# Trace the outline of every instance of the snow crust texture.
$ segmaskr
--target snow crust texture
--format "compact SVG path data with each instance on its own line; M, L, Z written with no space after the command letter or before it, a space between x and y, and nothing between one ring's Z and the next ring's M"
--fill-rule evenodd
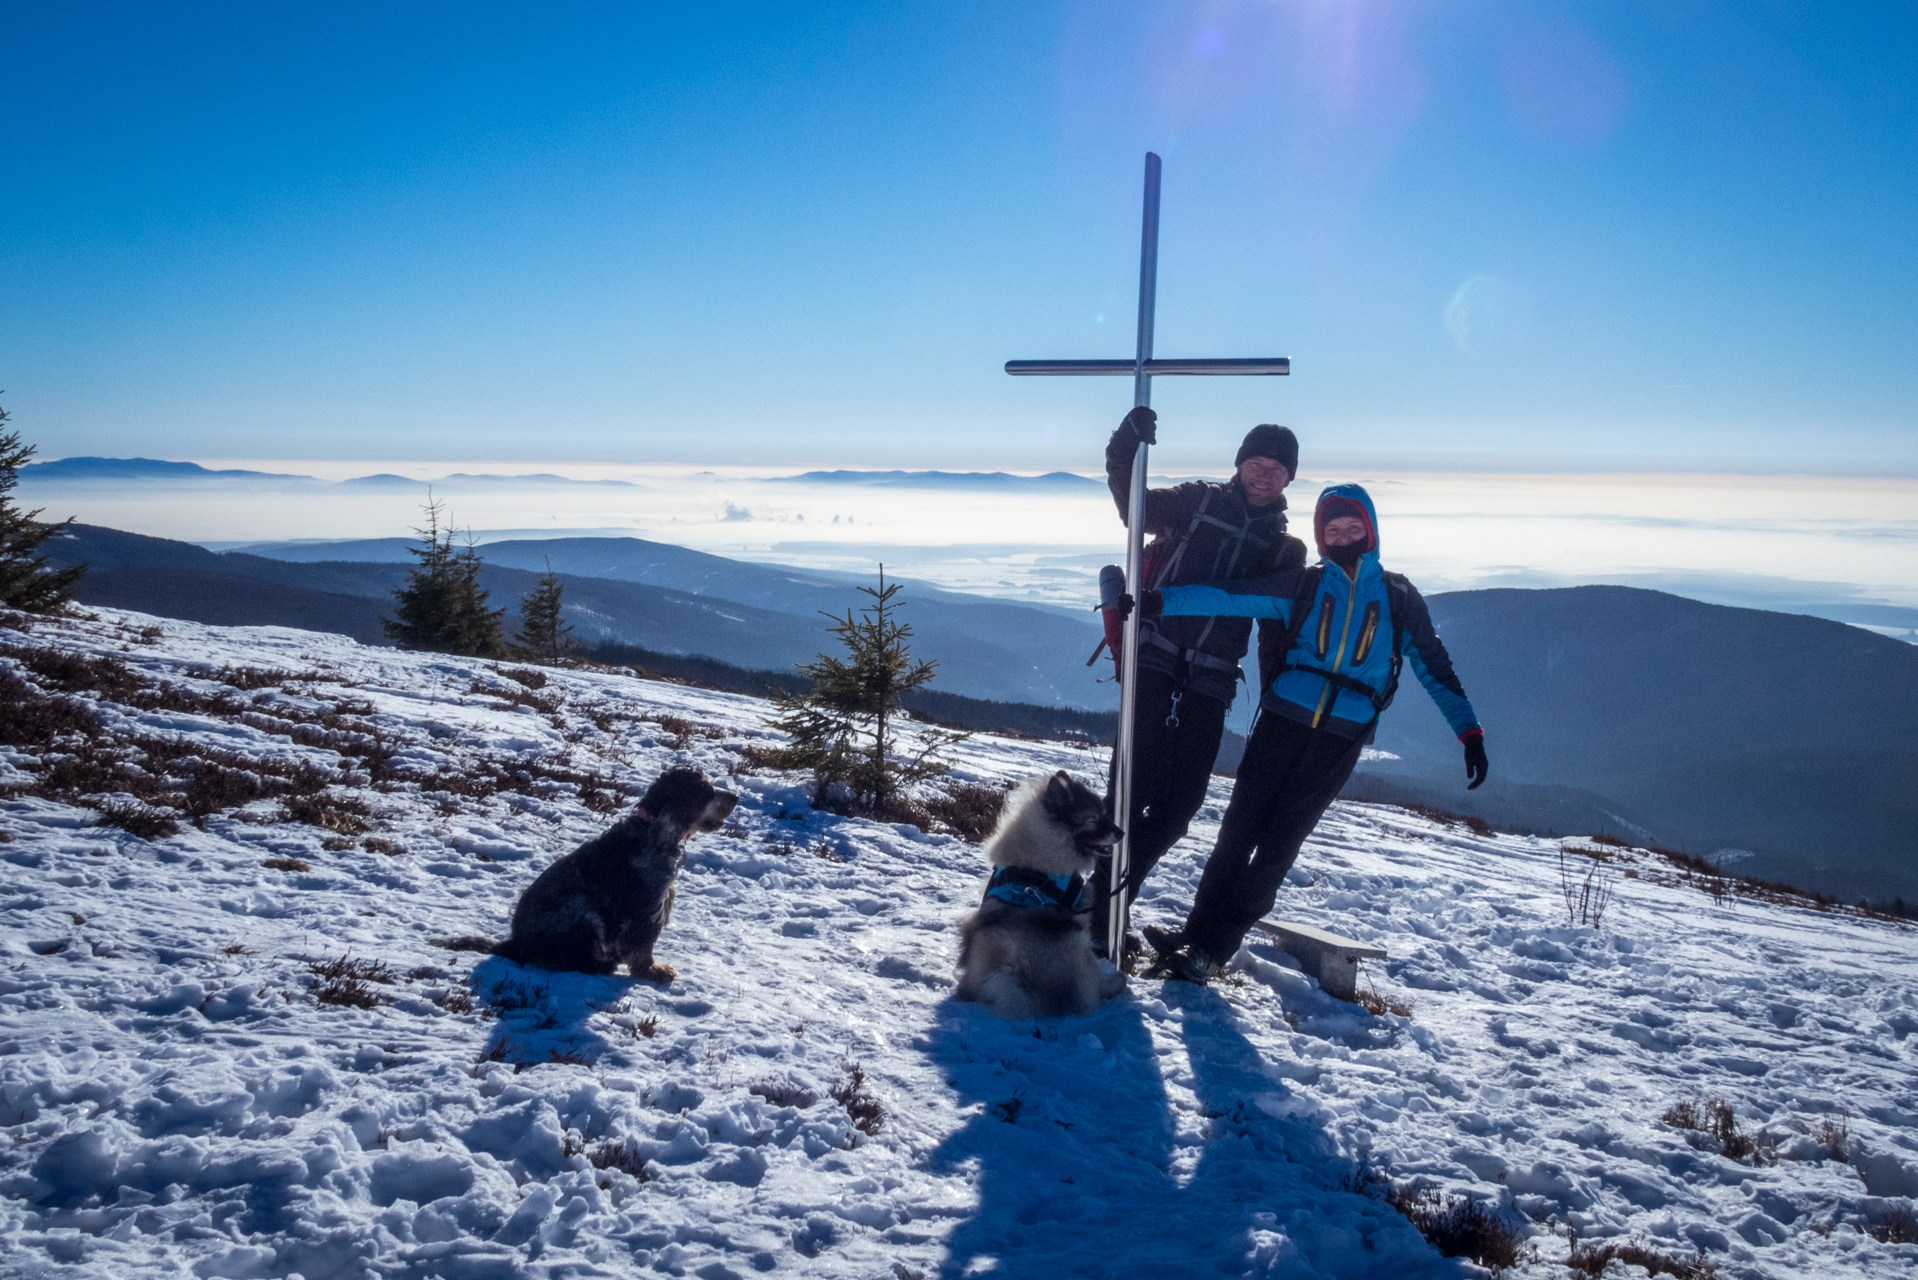
M1213 988L1140 981L1092 1018L1013 1024L949 999L958 917L977 903L984 858L961 838L811 811L799 776L732 771L765 736L763 702L603 673L554 671L537 691L490 663L361 647L343 638L271 628L217 628L107 611L0 640L119 659L147 680L233 701L209 712L88 699L111 733L178 738L211 757L311 765L332 781L314 804L256 798L149 840L97 822L98 812L27 794L59 753L11 749L0 782L0 1275L217 1277L811 1276L1458 1276L1484 1272L1440 1253L1386 1201L1388 1187L1428 1186L1488 1203L1528 1239L1515 1275L1564 1276L1568 1228L1584 1243L1631 1240L1732 1276L1910 1276L1918 1255L1894 1225L1918 1192L1918 935L1892 924L1710 895L1653 874L1650 855L1602 849L1612 895L1599 928L1569 925L1560 864L1593 871L1584 842L1488 835L1384 807L1336 804L1301 857L1278 913L1388 948L1369 982L1410 1017L1337 1002L1271 946L1250 944ZM659 958L680 973L670 985L531 970L434 940L502 936L515 898L545 864L602 829L666 766L693 763L742 797L726 830L692 840ZM1062 767L1098 786L1104 754L978 735L955 751L958 777L1001 784ZM1219 779L1203 814L1146 888L1139 919L1177 922L1190 898L1228 791ZM1732 1139L1660 1119L1729 1104ZM353 744L371 733L385 754L374 771ZM345 738L298 730L332 716ZM289 673L234 682L232 667Z

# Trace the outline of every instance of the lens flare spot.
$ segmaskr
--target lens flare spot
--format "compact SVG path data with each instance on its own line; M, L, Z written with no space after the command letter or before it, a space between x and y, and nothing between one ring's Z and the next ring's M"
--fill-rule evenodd
M1444 308L1442 320L1445 331L1457 349L1463 352L1494 353L1518 344L1529 334L1531 317L1528 295L1522 284L1495 275L1481 273L1470 276L1459 285Z

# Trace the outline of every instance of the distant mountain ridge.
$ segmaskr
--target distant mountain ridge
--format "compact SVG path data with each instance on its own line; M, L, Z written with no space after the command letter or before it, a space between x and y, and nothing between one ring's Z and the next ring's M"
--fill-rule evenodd
M433 486L464 488L509 486L615 488L642 492L645 487L627 480L577 480L551 473L512 475L453 473L431 479L413 479L386 472L334 481L306 475L234 469L212 469L190 462L134 458L73 457L28 464L19 471L20 482L27 485L80 486L96 484L163 481L174 484L252 485L273 487L424 490Z
M326 483L310 476L233 469L213 470L194 463L140 458L69 457L55 460L29 463L18 472L22 483L118 481L135 480L297 481L316 485Z
M1714 605L1636 588L1588 586L1540 590L1500 588L1429 596L1432 614L1485 727L1493 778L1537 786L1578 788L1608 799L1661 842L1707 856L1727 847L1751 853L1735 869L1850 895L1918 891L1918 648L1848 625L1806 616ZM1458 747L1410 674L1381 725L1376 745L1401 759L1367 765L1368 772L1413 781L1455 798L1449 808L1472 813L1486 797L1462 790Z
M1031 488L1048 489L1104 489L1105 481L1058 470L1030 477L1002 472L889 471L834 470L808 472L772 480L782 483L797 482L889 488L921 488L1007 490Z
M550 473L511 475L453 473L427 480L382 473L331 481L312 476L233 469L210 469L191 462L133 458L72 457L28 464L19 474L23 484L78 484L161 480L177 483L294 483L316 486L421 489L433 484L459 488L510 486L616 488L642 491L646 486L626 480L581 480ZM1104 488L1104 481L1061 471L1029 476L1003 472L889 471L835 470L769 478L769 482L856 486L882 488L921 488L997 490Z
M1712 605L1631 587L1461 591L1427 598L1487 731L1493 782L1467 793L1457 744L1409 674L1375 744L1396 758L1369 760L1355 784L1383 798L1405 797L1521 827L1578 831L1604 828L1709 856L1723 849L1743 851L1734 869L1843 895L1918 898L1918 647L1817 618ZM839 613L859 603L854 577L743 563L638 538L573 538L489 543L482 581L500 605L518 600L550 562L567 587L568 615L583 637L714 658L740 667L783 671L832 646L817 610ZM393 560L293 563L79 525L48 547L61 562L91 561L81 600L206 621L268 623L336 631L378 644L378 620L405 574L403 546ZM906 594L916 653L940 660L939 688L975 698L1105 710L1114 692L1082 664L1097 636L1091 619L917 587Z
M864 602L853 586L868 581L863 575L812 574L741 562L638 539L561 539L488 544L481 579L495 606L513 606L550 564L565 585L566 615L584 641L620 641L660 651L699 654L751 668L789 668L832 646L827 617ZM378 623L413 559L400 547L385 561L289 561L233 552L218 554L192 544L76 524L46 549L55 563L89 562L94 569L83 582L80 600L200 621L298 626L347 634L364 643L385 643ZM1099 635L1093 617L914 587L905 594L901 616L914 626L914 653L940 662L939 688L988 700L1103 709L1117 700L1083 663ZM280 590L250 606L234 579L273 582ZM363 601L355 606L297 594L302 591Z

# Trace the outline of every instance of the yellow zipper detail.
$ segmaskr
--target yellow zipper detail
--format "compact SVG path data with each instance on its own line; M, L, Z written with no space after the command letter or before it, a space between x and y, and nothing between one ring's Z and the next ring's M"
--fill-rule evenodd
M1363 663L1369 653L1376 634L1378 620L1377 603L1368 604L1365 614L1365 621L1353 654L1355 663Z
M1350 624L1356 601L1356 581L1354 580L1348 585L1348 596L1339 645L1331 670L1335 674L1341 665L1350 633ZM1327 704L1334 694L1335 686L1328 680L1315 713L1312 727L1317 728L1327 708Z

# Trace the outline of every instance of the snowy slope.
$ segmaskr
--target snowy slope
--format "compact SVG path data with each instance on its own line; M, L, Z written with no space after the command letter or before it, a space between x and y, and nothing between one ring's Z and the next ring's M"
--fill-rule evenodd
M354 771L312 815L348 828L353 795L372 811L363 834L292 823L266 798L150 842L94 823L95 812L20 794L45 761L14 749L0 779L0 1068L0 1274L128 1276L846 1276L1451 1276L1478 1269L1440 1256L1358 1171L1483 1198L1527 1225L1537 1257L1517 1274L1562 1276L1568 1224L1586 1241L1634 1238L1686 1260L1703 1248L1723 1276L1909 1276L1918 1248L1872 1237L1918 1188L1918 934L1883 923L1707 894L1615 850L1616 894L1599 929L1567 927L1558 842L1472 834L1390 808L1337 804L1307 848L1280 911L1388 947L1378 988L1415 1012L1376 1017L1325 996L1285 956L1255 945L1214 989L1144 982L1088 1020L1009 1025L946 999L958 918L979 892L978 849L954 837L811 812L797 777L768 772L732 780L742 798L727 831L694 840L660 958L680 970L671 987L526 970L431 940L501 932L516 896L545 862L605 826L610 789L631 795L679 760L723 775L762 730L754 700L594 673L554 673L550 714L472 689L527 694L487 663L361 647L341 638L270 628L222 629L107 611L0 641L114 655L150 679L248 704L208 712L99 704L111 733L189 737L203 750L338 769L373 730L393 754L385 791ZM961 777L1003 781L1062 766L1096 781L1104 758L1066 747L977 737L958 750ZM1658 1121L1675 1101L1724 1098L1781 1159L1727 1159L1714 1140ZM1188 901L1227 792L1220 781L1201 820L1150 885L1139 914L1165 920ZM316 1002L311 964L348 956L391 966L372 1010ZM885 1116L869 1136L828 1093L857 1063ZM325 675L237 692L211 677L224 666ZM514 789L450 785L534 765ZM1844 1119L1844 1161L1811 1134Z

